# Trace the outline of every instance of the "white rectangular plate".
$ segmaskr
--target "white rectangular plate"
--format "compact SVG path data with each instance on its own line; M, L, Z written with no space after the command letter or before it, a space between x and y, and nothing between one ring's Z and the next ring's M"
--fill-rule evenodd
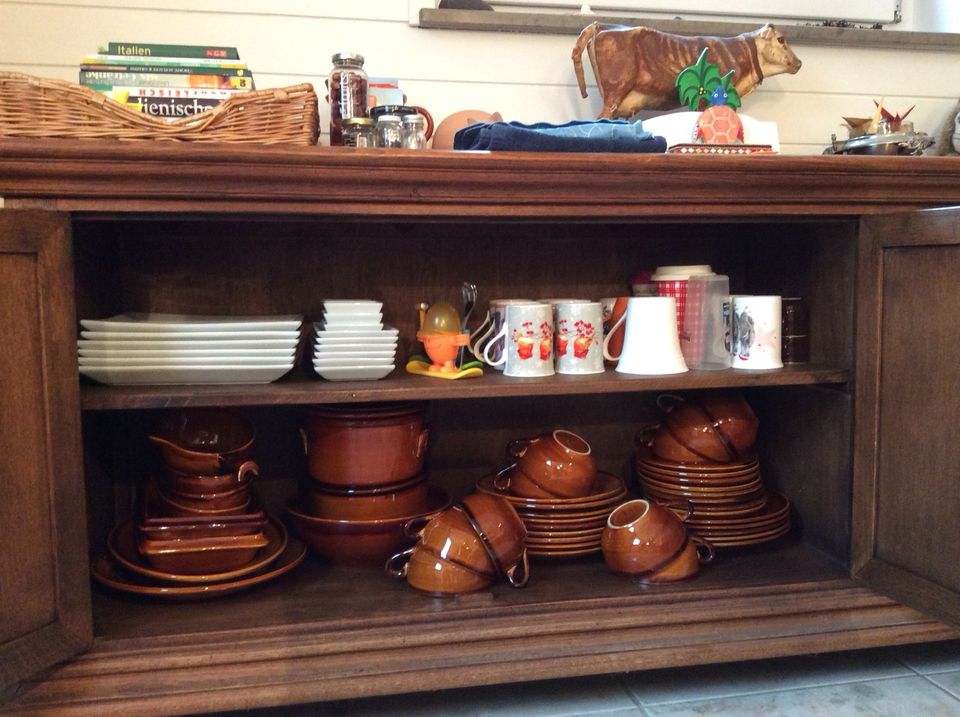
M372 348L362 348L343 350L339 347L326 347L324 348L318 348L314 353L314 359L356 360L366 358L394 358L397 352L391 347L382 349Z
M316 368L318 374L322 377L331 381L374 380L382 378L388 375L396 367L392 364L385 366L356 366L345 368Z
M394 335L387 335L363 338L358 338L347 336L338 336L334 335L317 338L314 343L316 348L346 347L377 348L396 347L398 343L398 338Z
M378 330L383 328L382 317L382 313L360 314L331 314L324 312L323 317L320 323L324 328L351 328L376 329Z
M217 351L234 350L295 350L299 339L277 339L179 340L99 340L81 339L77 341L78 349L83 350L119 351L140 350L158 351L165 350L213 350Z
M375 314L381 312L382 308L382 302L370 300L328 300L323 301L324 312L328 314L340 313L349 314Z
M280 365L244 366L167 367L163 366L115 367L83 367L79 369L81 374L102 383L114 385L181 385L204 384L263 384L277 380L291 370L291 364Z
M85 358L134 359L146 358L164 362L169 359L187 358L220 359L227 357L264 359L263 363L279 363L292 358L295 353L295 348L266 349L237 349L233 348L221 349L143 349L116 350L110 349L91 349L81 346L78 350L79 356ZM221 364L232 362L221 360L210 362Z
M147 358L109 357L79 357L79 363L80 367L116 367L120 368L142 366L174 367L185 366L203 367L212 365L244 367L249 366L268 366L286 364L292 368L293 362L293 357L270 358L258 357L240 357L230 355L211 358L207 357Z
M199 331L203 332L224 331L283 331L298 330L304 317L297 315L234 317L131 312L100 320L94 319L81 319L82 328L94 331L127 332L188 332Z
M285 340L295 344L299 339L299 331L214 331L170 332L136 332L100 331L86 330L81 332L81 337L86 339L106 341L148 340L163 341L180 340L237 340L241 339L274 340Z
M350 368L356 366L379 366L394 365L395 361L394 357L375 358L371 357L349 360L333 359L314 359L313 364L315 368Z

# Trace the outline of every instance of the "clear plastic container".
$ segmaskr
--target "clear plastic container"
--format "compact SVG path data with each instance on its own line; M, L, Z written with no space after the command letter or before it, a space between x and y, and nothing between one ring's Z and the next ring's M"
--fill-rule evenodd
M327 80L328 96L330 107L330 146L343 145L342 124L344 119L356 117L365 117L367 111L368 77L363 68L364 59L360 54L341 52L332 56L333 67Z
M375 146L375 136L374 138L375 126L374 121L365 117L344 118L342 125L342 142L343 146L362 148Z
M401 143L403 148L408 149L424 149L427 145L426 137L427 127L427 120L425 116L418 113L403 115L401 121Z
M376 146L384 148L402 148L402 140L401 117L397 115L386 114L381 116L377 119L376 132Z

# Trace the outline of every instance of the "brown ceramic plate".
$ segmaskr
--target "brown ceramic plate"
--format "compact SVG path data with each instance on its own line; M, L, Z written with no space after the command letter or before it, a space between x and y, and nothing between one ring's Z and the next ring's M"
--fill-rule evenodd
M644 486L651 486L655 488L684 495L709 497L723 495L738 495L752 492L762 487L762 482L759 475L740 484L710 487L683 485L679 485L665 481L657 480L643 474L639 479Z
M107 554L102 554L95 559L91 567L92 576L99 583L122 592L164 599L185 600L208 599L234 593L277 578L287 573L302 562L306 554L306 546L296 539L290 539L285 548L275 561L259 572L222 582L193 585L165 585L128 571L118 564Z
M669 507L682 518L686 518L687 506L693 504L693 518L709 519L756 516L762 514L767 499L765 494L755 499L739 504L709 504L693 501L686 501L674 498L668 499L655 499L655 501Z
M268 541L266 545L258 550L253 560L248 565L226 572L197 575L180 574L164 572L153 569L139 553L137 546L133 523L128 521L115 527L108 538L107 545L111 557L124 568L129 571L157 581L179 584L212 583L233 580L252 573L267 566L281 554L287 545L288 537L287 531L281 523L270 519L264 529L264 534Z
M480 479L477 483L477 489L483 492L505 498L514 506L529 509L552 510L560 508L568 508L580 510L602 506L614 500L626 493L626 487L623 481L615 475L603 472L597 472L596 490L591 495L579 498L528 498L514 495L506 489L501 489L494 485L495 475L491 474Z
M542 548L528 548L527 552L528 556L540 558L555 558L576 557L589 555L602 552L599 543L593 547L570 548L566 549Z
M774 492L767 492L767 501L762 510L755 515L742 517L703 517L693 516L685 521L688 526L702 528L723 528L756 527L762 525L775 524L789 516L790 504L784 496Z
M690 531L710 540L718 539L722 540L729 539L745 539L777 532L790 525L789 517L785 517L773 524L747 528L736 528L727 530L715 529L709 529L690 527Z
M752 503L759 500L758 507L762 507L765 503L765 496L762 485L755 488L749 492L740 494L699 495L694 496L677 491L666 490L651 485L643 484L643 491L644 495L655 499L659 502L692 502L696 506L706 507L713 506L726 506Z
M637 461L644 463L656 468L674 471L685 470L703 473L726 473L746 470L759 464L758 458L754 455L745 456L738 460L727 463L698 463L676 462L660 458L654 454L648 445L642 443L637 446L636 455Z
M777 529L763 533L740 537L724 538L707 538L712 545L717 548L736 547L742 547L764 543L774 540L787 534L790 530L790 524L789 523Z
M761 473L759 467L735 473L725 474L700 474L684 473L656 470L646 465L638 463L636 467L638 474L650 477L654 479L679 484L709 486L719 486L744 482L756 477Z
M604 526L588 529L551 531L527 530L527 541L536 540L548 540L561 538L566 539L585 539L599 537L604 530Z

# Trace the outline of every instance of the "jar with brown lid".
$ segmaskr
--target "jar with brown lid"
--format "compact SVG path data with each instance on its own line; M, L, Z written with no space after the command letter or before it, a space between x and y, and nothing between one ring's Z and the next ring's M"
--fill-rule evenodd
M342 122L347 118L366 116L368 87L368 77L363 68L364 57L355 53L341 52L332 56L333 67L327 81L330 110L330 146L342 145Z

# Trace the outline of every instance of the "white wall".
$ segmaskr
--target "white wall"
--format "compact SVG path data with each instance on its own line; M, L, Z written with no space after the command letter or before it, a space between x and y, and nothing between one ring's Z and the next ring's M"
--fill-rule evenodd
M233 45L251 66L260 89L312 81L321 97L321 124L325 130L328 115L322 89L333 52L348 50L363 53L370 75L398 77L411 103L426 106L438 120L459 109L499 110L507 120L560 122L594 117L600 106L596 88L590 83L588 100L580 99L570 59L573 36L428 30L409 26L407 0L365 0L356 3L331 0L127 0L19 2L0 0L0 69L75 81L80 58L110 40ZM916 103L912 116L917 129L933 133L957 103L960 53L914 52L796 46L804 65L798 75L772 77L744 101L742 111L759 119L777 121L784 153L819 154L828 144L832 132L844 135L841 116L870 116L873 98L884 98L887 108L903 111Z

